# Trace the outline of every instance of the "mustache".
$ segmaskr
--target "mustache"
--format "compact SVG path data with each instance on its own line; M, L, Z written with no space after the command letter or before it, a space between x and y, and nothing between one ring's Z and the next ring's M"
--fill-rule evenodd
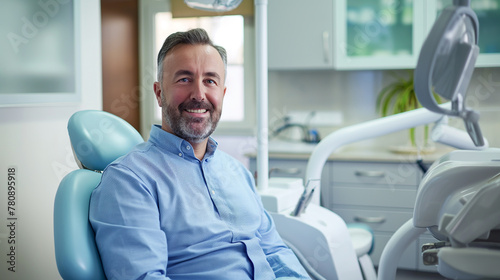
M205 109L209 111L213 112L213 108L214 109L212 104L208 102L193 100L192 100L185 102L181 103L178 107L181 112L187 109Z

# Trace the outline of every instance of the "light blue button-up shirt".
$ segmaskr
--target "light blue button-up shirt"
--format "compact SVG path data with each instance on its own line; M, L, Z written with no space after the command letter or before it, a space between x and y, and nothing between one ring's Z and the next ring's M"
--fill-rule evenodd
M90 205L90 220L96 235L96 240L107 279L237 279L254 279L263 280L284 277L295 279L309 279L295 256L282 242L269 215L264 209L254 187L254 181L249 171L238 161L221 151L217 150L217 144L213 139L209 140L205 157L201 161L195 157L192 146L186 141L162 130L159 126L153 126L149 140L137 146L132 152L109 165L104 172L100 185L94 190Z

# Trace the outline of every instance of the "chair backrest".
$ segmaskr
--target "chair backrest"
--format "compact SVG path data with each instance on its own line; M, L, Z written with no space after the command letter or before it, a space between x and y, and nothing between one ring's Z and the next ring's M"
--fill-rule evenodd
M126 154L136 145L144 141L139 133L129 124L119 117L103 111L86 110L77 112L69 119L68 130L75 157L81 169L73 171L63 178L57 191L54 204L54 237L56 261L59 272L63 279L106 279L103 271L101 262L94 239L94 233L88 220L89 202L92 191L100 183L101 173L107 165L119 157Z

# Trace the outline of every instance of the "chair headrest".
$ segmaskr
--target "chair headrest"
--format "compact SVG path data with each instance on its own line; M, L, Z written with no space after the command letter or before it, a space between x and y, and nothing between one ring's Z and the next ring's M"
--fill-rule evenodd
M93 110L85 110L74 113L68 121L68 132L75 157L80 167L92 170L102 171L108 165L116 159L126 154L135 146L144 141L140 134L126 121L112 114L103 111Z

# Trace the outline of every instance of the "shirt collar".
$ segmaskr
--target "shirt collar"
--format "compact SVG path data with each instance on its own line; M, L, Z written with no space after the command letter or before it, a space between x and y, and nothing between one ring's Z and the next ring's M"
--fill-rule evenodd
M194 154L193 148L191 144L187 141L175 135L163 130L160 125L153 125L151 130L150 135L149 141L159 148L168 152L176 154L183 155L196 158ZM209 137L207 145L207 149L204 158L212 157L217 149L218 144L213 138Z

